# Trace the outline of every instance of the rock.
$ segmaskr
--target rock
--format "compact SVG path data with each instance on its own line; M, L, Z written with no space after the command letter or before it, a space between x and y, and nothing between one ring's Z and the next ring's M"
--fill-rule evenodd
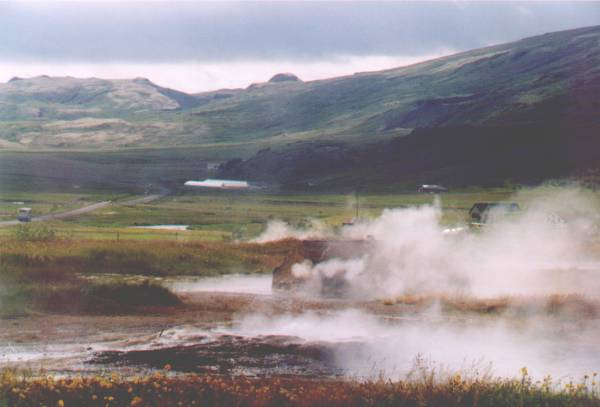
M267 82L271 83L290 82L301 82L300 78L294 74L292 73L279 73L275 75Z
M345 260L362 256L370 251L373 243L367 240L304 240L299 249L289 254L280 265L273 270L272 289L275 291L295 291L304 289L310 284L315 282L307 278L294 275L291 270L294 265L309 260L312 265L335 258ZM330 276L321 275L319 283L321 295L328 297L340 297L344 295L347 284L345 276L345 270L341 270L340 272Z

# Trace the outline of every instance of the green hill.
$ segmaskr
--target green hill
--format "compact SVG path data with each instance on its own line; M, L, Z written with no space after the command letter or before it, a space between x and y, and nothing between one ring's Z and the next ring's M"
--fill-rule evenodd
M182 92L160 87L146 79L138 78L131 80L80 79L76 78L41 76L27 79L14 78L5 84L0 84L0 119L4 123L0 128L0 147L10 148L51 149L124 147L153 145L166 146L185 142L185 136L203 131L201 127L191 129L177 121L177 112L197 106L202 103L200 99ZM179 141L170 140L172 136L181 136Z
M457 125L518 125L538 123L547 119L539 114L545 104L576 95L578 103L586 107L583 111L573 108L564 110L562 119L570 121L596 120L599 106L588 104L600 84L600 26L544 35L512 43L477 50L393 70L360 74L328 80L300 83L271 83L251 89L230 98L196 108L192 114L202 118L215 133L223 137L293 137L302 132L318 132L315 137L357 135L363 141L400 129Z
M326 80L303 82L290 73L275 77L287 79L252 85L246 89L224 90L191 95L158 86L145 79L117 80L36 77L29 79L16 78L0 86L0 148L7 150L80 150L195 147L200 157L204 148L220 148L220 159L241 157L224 165L220 174L292 185L346 185L396 181L436 180L453 183L476 182L499 182L508 179L525 181L584 172L598 167L596 134L600 124L600 26L540 35L512 43L484 48L396 69L358 74ZM515 162L511 171L480 170L482 164ZM542 153L554 158L555 165L540 157Z

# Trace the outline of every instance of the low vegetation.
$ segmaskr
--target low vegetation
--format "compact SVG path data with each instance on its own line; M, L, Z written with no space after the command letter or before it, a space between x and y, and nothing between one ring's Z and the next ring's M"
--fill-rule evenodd
M83 274L98 273L125 274L136 274L156 276L183 275L212 276L234 272L243 273L269 272L282 261L289 251L293 250L299 242L292 240L286 240L269 244L210 242L142 241L127 240L119 241L85 240L81 241L62 239L24 241L9 238L0 240L0 265L17 273L44 273L49 276L79 273Z
M165 287L145 281L132 283L117 280L101 283L91 282L66 272L40 270L12 270L0 264L0 317L16 317L39 311L65 313L119 314L140 312L151 308L176 306L181 304L179 298Z
M28 224L20 224L15 227L13 231L13 236L16 240L21 241L47 241L52 240L56 238L56 231L52 228L46 224L43 223L34 227Z
M475 379L465 378L457 374L438 381L435 374L428 373L415 380L399 381L377 380L364 382L337 380L317 380L293 378L265 378L233 377L209 375L172 376L159 372L147 377L124 378L114 374L109 377L28 377L13 370L5 370L0 375L0 402L12 406L195 406L217 407L244 406L260 407L291 406L305 407L332 406L356 407L369 406L497 406L600 406L600 391L595 374L591 377L586 377L579 383L556 383L548 376L542 381L534 381L523 367L521 377L516 379L479 378Z
M159 285L146 282L130 283L115 277L102 283L83 278L87 275L95 274L160 276L183 275L211 276L234 272L245 273L270 272L298 243L292 240L263 245L247 243L243 244L213 243L206 242L184 243L157 241L103 241L99 240L79 241L50 237L40 239L36 232L32 239L7 238L0 241L0 311L3 316L14 316L23 315L33 310L50 310L54 312L112 313L125 312L136 312L147 307L179 305L179 299L167 289Z
M156 239L186 241L197 240L227 241L248 240L261 234L270 220L281 220L295 228L305 228L315 219L335 229L356 216L356 195L351 192L345 194L323 193L290 193L262 190L258 192L212 191L173 195L147 205L125 206L113 205L64 222L55 222L53 226L60 237L79 239L103 239L107 240L128 239ZM460 190L441 195L439 201L443 210L441 222L447 226L467 222L469 209L476 202L490 202L514 200L515 189L510 188ZM435 195L416 193L370 194L360 191L358 197L359 217L365 219L376 218L386 208L399 208L434 203ZM189 225L188 231L137 229L130 226L170 225ZM518 201L523 208L533 193L528 190L521 190Z
M147 282L134 283L117 281L108 283L91 283L85 282L64 286L52 286L41 289L31 287L27 293L31 304L37 309L68 313L117 314L141 312L149 308L177 306L181 304L179 298L166 288L160 285Z

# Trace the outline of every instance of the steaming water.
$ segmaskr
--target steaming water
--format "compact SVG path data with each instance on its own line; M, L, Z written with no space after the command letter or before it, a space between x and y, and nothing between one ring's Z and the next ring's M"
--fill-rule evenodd
M264 295L270 295L272 278L271 275L246 275L234 274L211 278L189 277L179 277L175 279L166 279L164 284L175 292L185 293L196 292L207 292L238 293Z
M232 274L215 277L180 276L160 277L154 277L138 274L119 274L104 273L100 274L80 274L79 277L90 280L100 282L117 279L116 280L135 283L136 282L151 281L165 286L176 293L210 292L219 293L234 293L264 295L270 295L272 278L270 274L266 275L255 275Z
M487 319L464 321L451 320L436 313L420 315L420 319L389 323L355 309L323 316L310 313L298 316L287 316L268 318L259 315L249 316L227 332L250 336L267 335L287 335L314 342L355 343L353 348L342 348L335 354L335 361L349 376L376 377L383 373L385 377L404 378L415 366L415 358L420 357L439 372L458 372L472 376L488 372L495 375L510 377L518 376L520 368L527 367L534 377L541 378L548 373L558 378L572 377L578 379L600 369L600 355L597 351L597 344L600 337L600 325L594 321L585 328L554 320L522 321L518 323L502 318L491 320Z
M539 379L548 374L562 381L575 380L600 369L600 354L596 351L600 333L600 325L597 320L589 320L584 324L556 318L544 317L514 319L506 317L489 318L473 317L467 319L451 318L433 309L410 318L389 320L358 310L337 311L324 314L309 312L291 315L268 316L257 314L242 315L230 326L219 325L211 329L192 325L182 325L148 335L123 332L120 340L115 341L116 333L108 340L88 344L55 344L44 346L16 344L3 346L0 350L0 365L28 364L34 368L42 366L55 371L72 369L88 371L102 370L106 367L88 364L100 351L144 351L149 353L172 349L173 357L196 358L204 347L211 353L209 358L217 371L233 362L239 374L300 374L318 371L322 374L340 374L355 378L375 378L381 375L394 379L406 378L415 368L415 359L421 359L420 366L435 370L439 376L459 372L464 376L491 375L505 377L517 377L522 367L527 367L534 378ZM242 337L251 340L254 351L272 355L276 345L283 349L276 371L262 355L245 367L248 355L235 352L244 352ZM327 350L323 360L306 360L294 351L296 346L310 346ZM322 362L329 366L329 370L323 370ZM207 362L200 358L198 364Z
M345 256L316 264L298 264L292 269L295 274L313 280L313 286L320 288L319 281L322 276L343 275L351 295L363 298L379 298L399 295L440 293L478 297L521 295L580 294L597 297L600 292L600 272L598 254L589 250L590 242L597 237L600 214L597 202L578 190L562 189L530 202L522 213L510 216L500 213L492 213L489 217L496 220L477 232L451 233L441 224L442 210L438 203L418 207L384 210L380 217L342 228L341 239L370 240L372 248L365 253L349 253ZM268 228L258 240L266 241L284 236L284 230L279 222ZM322 234L324 230L319 229L311 234L309 230L302 233L309 236ZM301 232L291 229L290 236L296 236Z
M385 210L379 218L345 227L341 233L342 238L370 240L373 247L366 253L349 253L343 258L336 258L313 265L308 262L297 264L291 270L295 276L307 279L307 287L320 291L323 276L340 276L348 286L347 295L352 297L378 299L409 294L455 295L482 298L505 296L543 296L557 294L575 294L597 301L600 294L600 262L592 244L598 236L599 212L597 198L583 191L572 188L553 190L527 202L521 214L510 216L500 213L492 213L493 222L474 234L460 228L446 229L441 225L442 212L438 203L419 207ZM259 315L246 320L234 330L247 335L293 335L312 341L360 342L363 348L338 355L338 362L356 375L369 374L369 369L406 373L416 355L421 355L439 368L459 369L466 364L491 362L496 374L513 376L525 365L539 377L545 374L578 376L600 369L600 357L597 352L600 326L596 318L571 316L567 321L538 313L536 317L516 316L446 322L439 313L419 316L416 321L386 326L366 315L342 314L319 317L313 315L295 316L279 319L265 319ZM276 223L269 226L259 241L275 240L286 236L284 224ZM330 231L322 229L301 231L288 228L288 236L334 237Z

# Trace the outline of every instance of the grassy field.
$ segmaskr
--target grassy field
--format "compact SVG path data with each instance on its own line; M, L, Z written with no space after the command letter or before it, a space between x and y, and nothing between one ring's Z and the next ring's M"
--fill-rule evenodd
M211 191L181 190L151 203L132 205L126 201L136 196L122 191L55 192L3 191L0 195L0 220L14 219L17 208L21 206L33 207L33 215L61 212L104 200L112 200L111 204L95 211L60 221L44 222L43 228L50 229L54 237L66 240L156 240L176 242L210 241L217 242L247 241L259 236L273 219L282 221L295 228L307 228L314 219L335 229L356 216L357 206L359 218L366 220L376 218L387 208L403 208L434 204L439 205L442 211L441 224L450 226L469 222L468 211L475 202L515 201L525 210L532 201L543 195L556 190L554 186L516 189L512 187L488 189L473 189L454 191L438 195L415 193L378 194L372 193L327 194L299 193L265 190L237 192L233 191ZM0 238L9 239L15 238L23 230L34 231L42 227L39 223L0 228ZM157 225L186 225L188 230L163 230L138 228ZM591 190L584 190L592 202L600 202L600 194Z
M209 192L179 194L145 205L128 206L117 203L94 212L67 221L54 223L53 227L66 236L68 230L78 238L117 238L117 232L120 238L147 239L153 236L165 239L181 239L222 240L234 236L244 239L256 237L270 220L281 220L295 227L306 225L309 220L315 219L336 227L355 217L357 196L353 194L320 194L264 192ZM510 189L494 189L490 190L476 190L444 194L439 201L443 209L443 224L466 222L469 208L476 202L509 200L514 191ZM386 208L406 207L434 203L434 195L410 193L389 195L358 194L359 217L367 219L376 217ZM131 226L145 226L163 224L189 225L189 232L155 231L144 229L130 229ZM10 233L8 229L0 232L5 235Z
M125 205L117 201L99 210L74 218L58 222L53 222L49 225L59 237L69 239L126 240L147 240L154 239L176 241L227 241L252 239L264 231L269 221L281 220L296 228L306 227L313 219L336 228L356 216L356 204L358 199L359 217L365 219L376 218L385 208L404 208L438 202L442 209L442 224L451 225L469 222L468 211L475 202L515 201L525 209L530 201L543 194L552 191L554 187L550 187L516 190L512 188L476 189L452 192L437 196L416 193L380 194L339 194L319 194L266 191L231 192L227 191L205 192L181 192L149 204L137 205ZM28 194L29 202L40 202L39 206L53 198L56 210L61 205L69 205L75 194ZM184 231L139 229L134 227L152 225L187 225L189 230ZM15 228L1 228L0 237L9 237L15 234ZM107 198L111 195L90 195L86 200ZM118 199L120 195L115 193L111 196ZM10 195L10 199L18 197Z
M7 214L18 206L12 202L20 202L33 207L35 215L64 210L111 198L113 204L79 217L48 223L58 237L68 239L133 240L206 241L233 241L253 239L264 231L269 221L281 220L296 228L307 227L313 219L335 228L355 217L357 204L360 219L370 219L378 217L385 208L403 208L436 203L442 208L442 225L454 225L468 222L468 211L475 202L515 201L524 209L532 201L556 188L551 186L546 187L515 189L511 187L488 189L470 189L437 195L413 193L379 194L370 193L348 194L335 194L295 193L265 190L240 192L228 191L179 191L152 203L139 205L128 205L123 203L134 195L121 192L99 192L84 194L35 192L3 192L0 204L6 219L15 219ZM188 225L188 231L142 229L134 227L153 225ZM15 227L0 228L0 237L9 237L15 234ZM598 202L600 195L592 190L586 190L592 200Z
M132 284L121 278L112 278L106 282L100 283L84 279L83 275L98 274L159 276L182 275L211 276L229 273L270 273L298 243L294 241L283 241L265 245L253 244L232 244L220 242L180 242L160 240L147 241L139 240L93 240L62 239L52 235L36 236L28 240L9 238L0 239L0 305L0 316L13 316L24 315L33 311L79 313L123 313L136 312L145 307L178 305L178 299L165 288L143 281Z
M141 241L68 240L60 239L24 242L11 239L3 239L0 255L0 264L6 270L21 274L31 272L42 272L49 281L54 280L53 275L63 275L67 273L105 273L150 275L154 276L185 275L214 276L233 272L248 273L269 272L282 261L285 256L299 245L298 241L286 240L267 244L208 242Z

